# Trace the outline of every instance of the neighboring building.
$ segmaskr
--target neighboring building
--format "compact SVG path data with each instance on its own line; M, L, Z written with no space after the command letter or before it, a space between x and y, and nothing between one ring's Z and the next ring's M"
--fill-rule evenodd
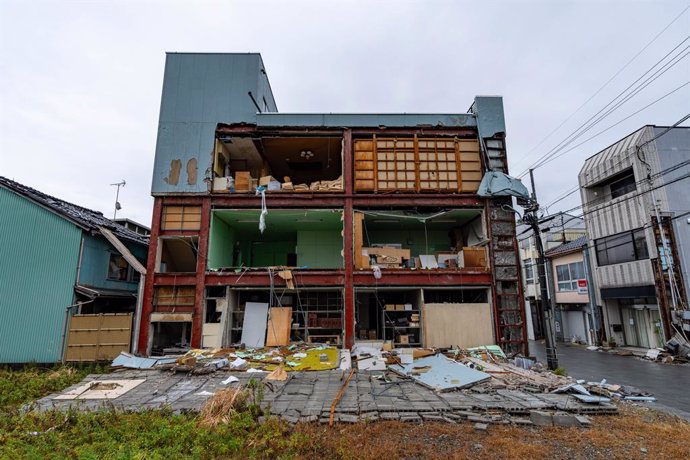
M590 286L591 268L588 263L587 254L587 236L582 236L577 239L548 250L545 255L548 260L548 272L552 280L550 284L551 300L554 310L554 318L556 339L560 341L582 343L593 345L599 342L598 332L602 323L600 312L596 307L596 302L591 302L590 295L594 288Z
M23 363L28 362L53 363L63 359L64 333L71 314L134 312L140 287L140 273L135 269L144 270L148 239L118 225L99 213L58 199L3 177L0 179L0 363Z
M498 344L508 353L527 353L524 315L513 213L506 209L511 197L482 198L476 193L486 168L507 171L503 106L501 97L476 97L468 114L280 114L277 110L260 54L167 54L152 189L154 202L146 288L139 346L141 352L158 353L184 348L226 346L241 340L245 312L263 305L292 307L290 338L315 342L331 341L350 348L356 340L392 340L397 346Z
M117 218L112 220L113 221L134 232L146 237L150 236L150 228L144 225L134 221L127 218Z
M647 125L586 160L579 176L584 211L597 295L597 304L602 305L607 337L616 343L645 348L660 346L674 334L676 329L690 330L690 323L679 318L680 310L687 309L688 266L690 262L690 227L687 219L690 208L690 127L669 128ZM668 261L663 255L661 232L656 222L657 212L661 219L665 238L671 253ZM669 260L673 269L673 294L669 288ZM674 302L679 313L674 312Z
M541 295L537 266L538 255L535 238L529 226L523 224L517 226L517 231L521 265L523 273L523 288L529 340L544 339L542 312L540 307ZM566 213L553 214L553 218L545 223L541 228L548 231L542 233L542 244L545 252L565 243L576 240L586 234L585 224L582 218ZM550 274L547 269L547 288L549 284ZM541 220L547 220L546 216Z

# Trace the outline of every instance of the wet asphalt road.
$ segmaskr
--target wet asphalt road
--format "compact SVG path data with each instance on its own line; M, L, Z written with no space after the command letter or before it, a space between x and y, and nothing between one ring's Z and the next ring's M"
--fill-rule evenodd
M680 365L662 364L648 361L630 356L618 356L604 352L590 351L580 347L570 347L559 343L557 349L559 366L565 368L569 375L576 379L584 379L588 381L600 381L605 378L608 383L614 384L629 385L651 393L657 398L656 406L690 420L690 365ZM538 358L541 362L546 362L545 350L542 342L530 341L530 353Z

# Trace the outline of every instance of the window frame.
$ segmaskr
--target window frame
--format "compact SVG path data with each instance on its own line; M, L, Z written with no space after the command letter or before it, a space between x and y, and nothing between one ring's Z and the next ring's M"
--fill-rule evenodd
M578 288L578 281L586 279L583 260L559 265L555 265L556 275L556 283L558 292L575 292ZM580 278L573 275L575 271L574 267L578 265L581 265L581 273L584 277ZM561 279L561 273L564 268L567 273L567 279Z
M534 276L534 263L533 263L531 258L526 258L528 259L523 259L523 263L525 276L525 280L526 284L533 284L535 283Z
M594 240L595 252L598 266L612 265L649 259L649 252L644 227L639 228L611 235ZM613 254L609 253L610 250L618 248L626 245L630 245L632 258L621 260L618 259L611 261Z

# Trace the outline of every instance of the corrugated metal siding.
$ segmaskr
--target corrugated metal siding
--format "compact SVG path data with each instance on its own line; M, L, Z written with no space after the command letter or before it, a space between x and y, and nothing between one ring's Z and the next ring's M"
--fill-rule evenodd
M39 362L54 362L59 361L62 330L66 307L72 303L80 244L81 230L57 215L5 189L0 187L0 363Z
M265 97L270 109L275 110L275 103L268 82L261 80L263 65L259 54L233 54L169 53L166 60L152 187L152 193L189 192L204 193L208 191L203 174L211 164L216 124L221 123L254 122L257 110L247 93L251 91L260 105ZM175 159L181 162L179 181L175 184L165 180L169 175L171 164ZM188 183L187 168L191 159L196 159L196 177L192 184Z

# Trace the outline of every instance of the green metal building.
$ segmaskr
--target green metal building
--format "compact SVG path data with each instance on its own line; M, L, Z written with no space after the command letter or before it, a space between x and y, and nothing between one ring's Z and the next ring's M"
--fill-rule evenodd
M0 363L51 363L60 361L63 357L64 337L70 314L135 311L139 279L137 260L145 265L148 242L147 238L107 219L100 213L55 198L0 176ZM127 249L118 248L121 244Z

